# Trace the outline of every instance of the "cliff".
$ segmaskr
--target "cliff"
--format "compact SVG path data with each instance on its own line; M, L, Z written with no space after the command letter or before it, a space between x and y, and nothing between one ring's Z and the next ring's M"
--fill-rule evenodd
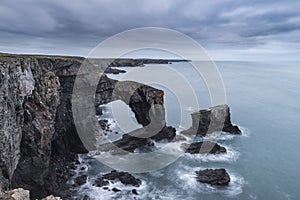
M31 198L40 198L50 194L59 195L60 190L65 187L65 182L69 179L70 163L76 159L76 154L88 152L82 144L77 134L72 115L72 107L71 100L75 78L79 68L85 59L78 57L35 56L11 55L0 55L0 191L20 187L31 191ZM96 97L95 106L115 100L119 98L129 105L135 114L138 122L144 126L149 124L153 113L155 114L154 118L165 127L163 100L163 91L137 83L131 83L125 82L119 84L121 89L120 96L113 96L112 94L118 82L103 76L99 82L96 92ZM160 110L154 111L150 110L152 104L160 104ZM128 85L137 84L134 91L129 91ZM128 100L128 93L133 94Z

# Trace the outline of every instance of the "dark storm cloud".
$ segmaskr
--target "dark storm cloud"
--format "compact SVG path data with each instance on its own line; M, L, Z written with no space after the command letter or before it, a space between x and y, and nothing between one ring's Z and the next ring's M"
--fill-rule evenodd
M102 40L117 33L133 28L148 26L156 26L175 29L189 35L207 47L220 46L224 48L247 48L252 46L263 45L271 41L290 42L299 42L298 37L300 26L300 15L299 11L300 5L297 0L291 1L246 1L226 0L218 1L154 0L148 1L134 0L43 0L3 0L0 6L0 37L1 51L38 51L48 53L86 54L88 50L96 45Z

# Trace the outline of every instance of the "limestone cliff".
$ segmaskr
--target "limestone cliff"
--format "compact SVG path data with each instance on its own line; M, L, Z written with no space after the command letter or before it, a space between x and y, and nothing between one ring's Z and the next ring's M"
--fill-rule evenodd
M52 194L58 194L63 185L69 177L69 168L68 163L72 162L76 157L76 153L82 153L86 151L77 134L72 117L72 109L71 101L73 86L77 72L84 59L79 57L30 56L16 55L0 55L0 191L20 187L30 190L32 198L40 198ZM150 119L151 111L149 111L153 103L161 105L160 109L156 118L165 126L163 100L163 92L154 88L148 86L140 85L138 89L130 99L120 96L120 99L124 101L131 107L137 118L139 123L146 125L150 123ZM112 92L115 88L117 81L108 78L103 76L98 85L96 93L96 99L95 106L115 100L112 96ZM127 83L121 83L123 90Z

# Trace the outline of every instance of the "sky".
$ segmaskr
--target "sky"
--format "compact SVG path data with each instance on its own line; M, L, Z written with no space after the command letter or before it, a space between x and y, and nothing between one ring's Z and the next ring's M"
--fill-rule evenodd
M72 55L88 56L89 52L101 42L110 37L123 31L135 28L148 27L159 27L172 29L184 33L195 40L204 47L211 58L215 60L264 61L300 61L300 0L244 0L213 0L209 1L193 0L73 0L1 0L0 7L0 52L19 53L30 53Z

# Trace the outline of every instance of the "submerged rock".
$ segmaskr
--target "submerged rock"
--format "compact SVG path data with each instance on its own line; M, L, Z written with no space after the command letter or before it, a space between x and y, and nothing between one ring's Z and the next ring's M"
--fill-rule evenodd
M132 189L132 193L136 195L138 195L138 193L136 189Z
M197 181L204 183L206 183L212 185L222 185L220 186L228 185L230 181L230 177L228 173L227 173L225 169L206 169L204 170L196 171L197 178L196 176Z
M195 154L215 154L226 153L226 148L219 145L219 144L213 142L207 141L203 141L205 142L197 142L190 144L182 144L182 148L184 148L186 153Z
M139 187L141 184L142 183L140 179L136 178L127 172L119 172L115 170L112 171L102 176L97 178L96 179L94 183L95 186L101 187L109 184L109 181L120 181L122 184L127 185L131 185L137 187Z
M115 192L120 192L121 190L117 188L112 188L112 191Z
M205 136L208 134L215 132L220 132L222 131L227 132L233 134L241 134L241 130L237 127L239 126L232 125L230 117L230 110L228 105L219 105L217 106L211 107L211 108L192 113L192 126L191 128L187 130L182 132L183 134L196 135Z

